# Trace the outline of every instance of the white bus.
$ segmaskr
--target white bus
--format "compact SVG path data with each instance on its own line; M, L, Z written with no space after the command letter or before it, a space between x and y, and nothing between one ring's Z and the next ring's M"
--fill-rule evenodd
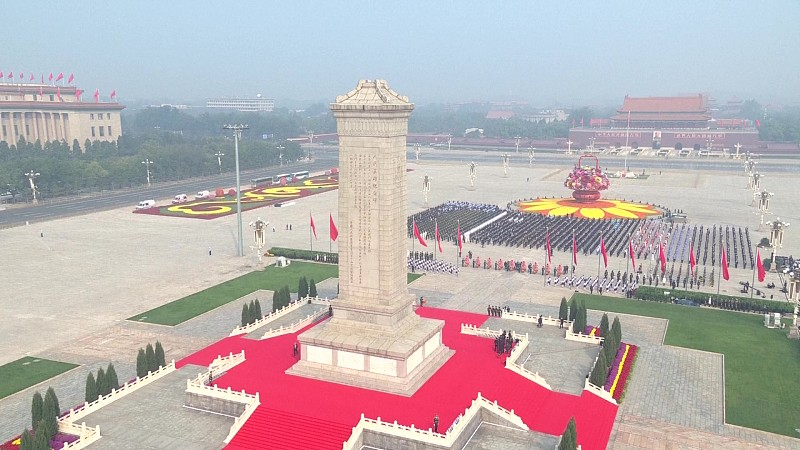
M274 176L273 179L272 184L275 185L281 184L281 179L285 179L287 183L292 181L291 180L291 175L290 173L287 173L283 174L279 174Z
M296 178L299 180L304 179L309 177L309 171L298 171L300 172L295 172L290 175L294 178Z

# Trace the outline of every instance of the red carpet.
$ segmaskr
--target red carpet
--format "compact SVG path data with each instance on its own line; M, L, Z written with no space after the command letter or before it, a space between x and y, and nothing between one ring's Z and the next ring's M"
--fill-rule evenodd
M479 393L508 409L513 409L532 430L557 435L562 433L570 417L575 416L579 442L585 450L606 448L618 407L588 393L578 396L551 392L504 368L504 361L493 352L493 344L489 339L460 334L461 323L482 325L488 316L464 312L423 307L416 310L420 316L446 320L442 341L456 353L432 378L410 398L320 381L285 375L285 371L296 361L292 354L292 347L297 335L287 335L263 341L229 337L178 362L178 368L188 363L206 366L218 355L245 350L247 360L216 381L219 386L260 394L262 404L246 423L227 448L234 449L340 449L363 412L368 417L423 428L432 427L432 419L437 413L440 418L440 430L445 430Z

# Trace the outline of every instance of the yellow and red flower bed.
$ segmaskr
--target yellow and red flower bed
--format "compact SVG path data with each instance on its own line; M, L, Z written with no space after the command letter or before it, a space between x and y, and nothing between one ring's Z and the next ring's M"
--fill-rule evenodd
M618 349L616 357L611 365L604 389L611 394L615 400L620 401L624 392L638 351L638 347L631 344L627 344L623 342Z

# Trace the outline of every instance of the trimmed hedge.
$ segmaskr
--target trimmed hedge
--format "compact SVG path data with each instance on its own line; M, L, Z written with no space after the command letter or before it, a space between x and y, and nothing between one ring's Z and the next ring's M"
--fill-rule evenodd
M294 249L288 248L274 247L269 250L269 253L275 256L282 256L291 259L306 260L320 262L325 262L334 264L338 264L338 253L334 253L317 251Z
M706 292L690 291L683 290L645 286L639 286L636 291L636 297L641 300L669 303L675 298L682 299L687 299L693 301L699 305L706 306L728 310L761 313L779 312L780 313L793 313L793 306L789 303L784 301L766 300L735 296L711 294ZM711 297L711 305L707 305L709 296ZM670 292L666 296L664 292Z

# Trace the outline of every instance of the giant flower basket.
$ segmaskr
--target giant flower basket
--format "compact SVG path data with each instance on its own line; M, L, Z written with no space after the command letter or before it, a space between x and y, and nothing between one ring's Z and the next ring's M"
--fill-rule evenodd
M573 198L579 202L592 202L598 200L601 196L600 191L605 190L609 188L609 177L599 168L599 161L595 155L584 155L580 157L574 169L569 173L564 183L565 187L573 190ZM594 161L594 167L590 166L592 158ZM584 160L587 160L587 165L584 165Z

